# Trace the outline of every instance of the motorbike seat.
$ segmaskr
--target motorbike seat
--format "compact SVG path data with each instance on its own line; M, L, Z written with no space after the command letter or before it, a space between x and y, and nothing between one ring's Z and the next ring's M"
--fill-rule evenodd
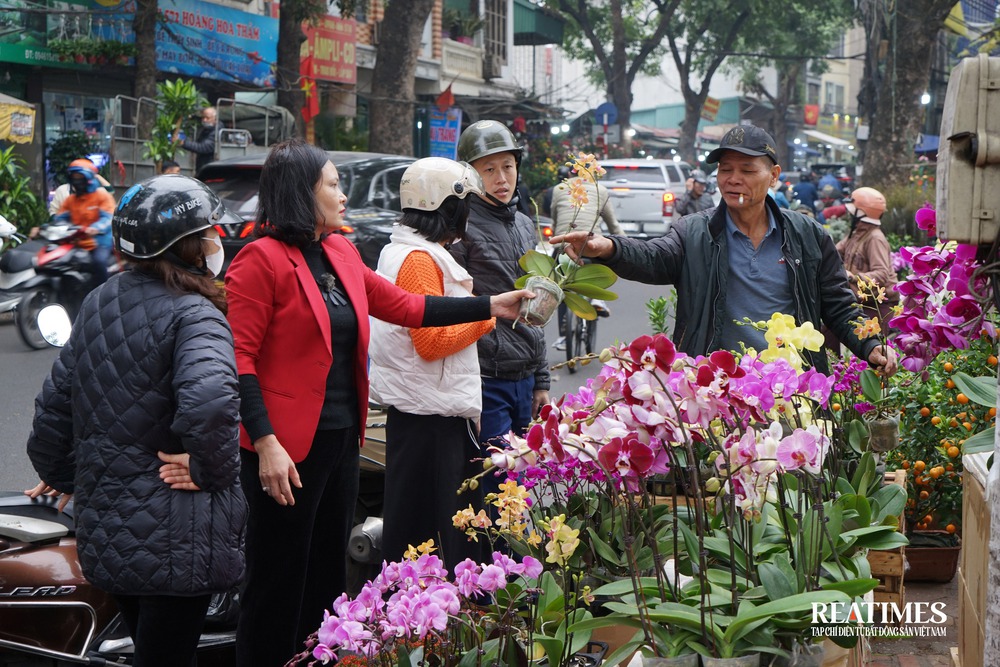
M33 268L35 252L20 252L15 248L3 253L0 257L0 271L11 274L21 272Z
M12 515L55 522L62 525L68 529L70 536L75 535L75 527L73 515L73 505L72 500L64 511L60 512L57 508L55 500L47 497L43 497L33 500L20 493L0 492L0 514Z

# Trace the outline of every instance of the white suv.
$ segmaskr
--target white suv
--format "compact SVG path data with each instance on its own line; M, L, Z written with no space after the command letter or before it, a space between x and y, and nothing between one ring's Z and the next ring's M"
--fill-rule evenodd
M673 217L675 199L685 192L685 183L692 169L689 163L658 159L612 159L600 162L606 173L600 182L610 190L610 198L617 220L628 235L641 238L650 238L663 235Z

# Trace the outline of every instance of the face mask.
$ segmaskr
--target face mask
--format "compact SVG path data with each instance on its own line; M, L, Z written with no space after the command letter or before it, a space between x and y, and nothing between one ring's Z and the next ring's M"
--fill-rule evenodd
M211 273L213 277L218 276L221 272L224 261L223 247L220 238L216 237L200 237L205 241L210 241L216 246L217 251L213 253L205 255L205 262L207 270Z
M88 188L88 184L86 180L82 179L73 179L70 186L72 191L75 195L82 195L87 193Z
M207 121L203 120L202 125L207 128L208 127L212 127L216 124L215 123L214 121Z

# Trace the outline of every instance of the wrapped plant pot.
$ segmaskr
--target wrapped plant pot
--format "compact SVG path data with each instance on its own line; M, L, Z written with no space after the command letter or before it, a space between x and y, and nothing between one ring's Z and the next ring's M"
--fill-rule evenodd
M744 655L728 658L713 658L702 655L702 665L705 667L759 667L760 663L760 653L752 653Z
M521 319L533 326L544 326L556 311L563 298L563 290L554 282L545 277L537 276L530 276L525 284L525 288L535 293L535 298L521 300Z
M869 443L869 449L874 452L884 453L895 449L899 444L899 419L897 415L892 417L872 419L867 422L870 434Z

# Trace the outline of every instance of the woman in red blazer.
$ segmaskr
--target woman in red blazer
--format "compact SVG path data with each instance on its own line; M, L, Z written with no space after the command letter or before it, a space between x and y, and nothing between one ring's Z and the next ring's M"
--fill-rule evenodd
M237 665L277 667L303 648L301 642L320 625L324 612L346 588L347 549L358 489L359 453L368 401L367 354L369 338L369 315L396 324L412 327L443 326L498 316L516 320L520 298L531 294L522 290L491 297L454 298L421 296L404 291L367 268L352 244L334 231L340 228L347 198L340 189L338 173L325 151L297 139L273 146L261 172L255 241L242 248L225 275L230 319L234 335L241 399L241 477L250 509L247 536L247 580L237 634Z

